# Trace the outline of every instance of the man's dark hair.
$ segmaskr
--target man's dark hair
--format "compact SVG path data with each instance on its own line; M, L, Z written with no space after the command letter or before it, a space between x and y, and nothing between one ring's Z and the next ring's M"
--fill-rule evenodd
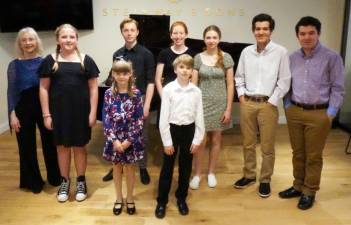
M262 13L257 15L252 19L252 31L256 30L255 29L255 23L258 22L265 22L265 21L269 22L269 26L271 33L274 30L275 26L275 22L273 18L270 15Z
M305 16L300 19L295 26L295 31L297 36L298 34L300 25L301 26L314 26L319 34L320 34L321 30L321 22L316 18L309 16Z

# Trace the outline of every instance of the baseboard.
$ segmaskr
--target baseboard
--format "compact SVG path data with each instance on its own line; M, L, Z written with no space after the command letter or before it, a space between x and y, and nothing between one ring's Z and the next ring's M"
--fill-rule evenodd
M3 122L5 123L0 124L0 134L1 134L9 129L9 126L8 121Z

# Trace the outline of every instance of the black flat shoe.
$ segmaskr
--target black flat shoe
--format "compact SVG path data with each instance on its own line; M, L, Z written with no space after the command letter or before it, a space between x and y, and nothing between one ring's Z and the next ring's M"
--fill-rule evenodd
M189 211L189 209L186 202L184 201L177 201L178 210L181 215L188 215Z
M121 214L123 205L123 202L116 202L114 203L113 212L116 216L117 215Z
M130 202L126 202L126 206L127 212L130 216L131 215L135 214L136 211L135 204L134 202L128 203ZM133 207L130 207L131 206Z
M32 193L37 194L41 193L43 189L43 186L36 186L38 187L34 187L31 189Z
M312 207L314 203L315 199L315 196L309 196L302 194L301 196L298 204L297 207L302 210L306 210Z
M296 189L293 188L295 187L291 187L283 191L279 192L279 196L280 198L287 199L301 196L302 193L301 192L296 190Z
M113 169L109 169L111 170L101 179L105 182L109 181L113 179Z
M155 216L160 219L164 218L166 213L166 205L161 204L157 204L155 211Z
M150 177L148 172L146 168L142 169L140 169L140 179L142 184L146 185L150 183Z

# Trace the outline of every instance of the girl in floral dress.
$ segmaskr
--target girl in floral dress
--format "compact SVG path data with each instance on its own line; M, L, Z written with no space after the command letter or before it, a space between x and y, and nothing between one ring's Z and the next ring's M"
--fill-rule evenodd
M142 137L143 123L143 105L140 91L135 88L132 71L132 64L123 60L113 62L112 70L113 82L112 87L105 92L103 111L103 120L105 143L103 155L104 159L113 163L113 177L115 185L116 195L116 202L114 203L113 212L116 216L120 214L124 205L126 205L127 213L132 215L136 212L133 196L133 192L135 180L135 163L143 157L144 145ZM127 193L126 202L123 204L122 187L122 172L123 168L126 176L127 184Z

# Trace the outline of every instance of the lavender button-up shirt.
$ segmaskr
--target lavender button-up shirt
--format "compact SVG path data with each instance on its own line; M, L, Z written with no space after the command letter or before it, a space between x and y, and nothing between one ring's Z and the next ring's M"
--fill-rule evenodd
M344 79L345 75L343 63L340 55L318 43L309 56L306 56L301 48L290 55L290 68L292 76L292 87L285 99L285 104L286 109L290 105L291 99L296 102L306 104L329 104L327 111L327 115L335 116L342 104L344 93Z

